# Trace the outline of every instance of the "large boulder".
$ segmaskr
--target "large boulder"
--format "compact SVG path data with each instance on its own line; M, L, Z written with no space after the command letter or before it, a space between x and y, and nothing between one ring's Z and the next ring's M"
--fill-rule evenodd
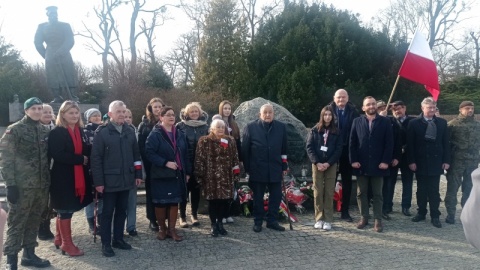
M238 124L241 131L250 122L259 118L260 107L265 104L269 103L273 105L274 111L274 119L282 122L286 124L288 143L288 157L290 168L297 170L291 166L306 164L306 152L305 147L306 143L307 129L303 123L294 116L286 109L280 105L259 97L254 99L241 103L235 111L234 113L236 121Z

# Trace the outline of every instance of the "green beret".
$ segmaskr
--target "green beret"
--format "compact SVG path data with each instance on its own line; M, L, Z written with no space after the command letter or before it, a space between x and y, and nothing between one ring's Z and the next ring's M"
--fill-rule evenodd
M43 105L43 103L40 99L36 97L34 97L27 99L24 103L24 110L26 110L34 105Z

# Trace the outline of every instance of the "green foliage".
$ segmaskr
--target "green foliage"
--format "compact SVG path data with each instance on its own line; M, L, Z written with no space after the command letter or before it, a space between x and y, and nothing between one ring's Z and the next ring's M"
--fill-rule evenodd
M459 78L441 85L441 93L439 97L438 104L439 109L442 114L454 114L454 115L458 113L458 107L461 102L467 100L477 102L480 95L480 79L474 77L468 76Z
M233 98L241 96L248 90L250 83L250 79L246 62L247 40L247 29L245 20L242 18L234 0L213 0L209 3L211 12L207 15L202 39L200 43L198 55L198 62L195 72L195 78L194 85L195 89L205 93L214 91L219 93L228 98Z
M89 104L100 104L105 96L107 92L107 87L102 83L94 83L86 85L84 91L79 92L79 99L80 99L82 103Z
M166 90L172 89L173 87L173 82L171 78L165 71L162 65L156 62L148 64L148 70L146 76L144 80L147 86L161 89Z
M364 95L388 97L391 90L406 49L400 54L385 34L361 27L356 17L350 13L336 10L323 5L314 4L310 6L303 4L289 3L282 13L266 22L259 30L248 57L249 70L253 75L252 88L248 93L248 98L259 96L278 102L283 105L307 125L317 121L317 110L331 101L334 91L339 88L344 88L348 90L352 101L359 105Z

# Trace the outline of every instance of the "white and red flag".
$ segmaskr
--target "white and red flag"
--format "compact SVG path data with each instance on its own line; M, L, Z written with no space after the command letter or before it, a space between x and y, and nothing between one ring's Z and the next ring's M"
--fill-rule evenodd
M414 35L406 54L398 75L404 78L424 85L426 89L432 96L435 101L437 100L440 93L440 88L438 80L438 74L435 62L430 48L424 36L417 30Z

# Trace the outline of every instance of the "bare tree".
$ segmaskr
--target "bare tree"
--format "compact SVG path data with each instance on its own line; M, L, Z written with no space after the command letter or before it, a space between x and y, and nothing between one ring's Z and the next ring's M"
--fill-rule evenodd
M252 43L254 40L256 30L258 26L262 24L267 17L273 14L275 10L279 7L282 1L280 0L274 0L271 5L265 5L261 7L260 11L260 15L257 15L257 0L240 0L243 10L244 14L248 21L250 33L250 42Z
M476 32L472 31L470 32L470 36L473 41L474 47L473 45L474 51L474 75L477 78L479 78L480 64L480 46L479 42L480 36L480 32Z
M113 15L113 11L125 2L119 0L102 0L99 6L94 7L94 14L99 21L98 26L100 33L87 26L85 22L82 22L84 26L84 31L76 34L90 40L87 44L87 49L91 50L102 56L102 80L105 85L109 85L109 70L108 55L112 56L119 67L121 67L123 77L125 76L124 71L125 62L123 52L123 47L120 39L116 21ZM116 43L120 46L120 54L119 56L111 46Z
M169 71L172 78L173 78L174 82L183 87L185 87L193 83L194 76L193 72L196 64L196 53L198 46L197 32L193 31L189 33L181 35L181 36L177 41L175 46L166 58L165 60L166 67Z

